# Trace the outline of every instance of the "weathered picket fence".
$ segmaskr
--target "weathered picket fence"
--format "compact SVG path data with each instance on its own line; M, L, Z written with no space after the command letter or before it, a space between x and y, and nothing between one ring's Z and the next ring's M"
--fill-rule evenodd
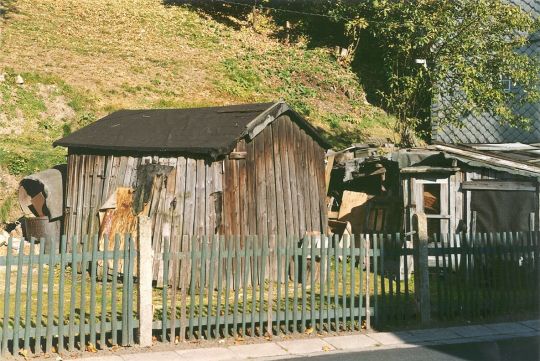
M497 317L524 314L538 314L540 301L540 232L501 232L499 233L459 234L436 234L428 237L425 251L428 280L426 287L429 305L428 309L430 318L442 321L465 321L484 320ZM421 290L417 290L418 282L414 282L420 272L414 269L414 280L411 274L412 260L418 250L406 247L405 238L398 235L393 236L379 236L383 255L380 261L386 264L381 267L380 279L381 289L378 318L380 325L416 323L420 319L421 303ZM396 267L388 267L388 263L401 264L401 271Z
M99 348L103 349L113 345L152 344L152 336L163 342L175 342L186 339L204 339L256 337L296 333L329 332L369 328L372 320L378 327L436 319L446 321L485 319L520 312L537 312L540 299L540 232L461 235L435 235L421 240L416 234L414 249L409 235L360 235L342 239L332 236L307 236L302 240L269 236L185 236L184 250L165 239L163 252L152 255L150 248L150 233L139 230L138 236L115 236L112 249L100 250L98 239L74 238L72 252L67 252L67 239L62 237L59 245L52 240L48 251L34 240L14 251L13 242L9 241L7 254L0 257L0 278L5 286L0 291L0 354L35 353ZM156 261L160 269L158 282L152 282L152 269Z
M6 255L0 257L0 275L4 275L4 290L0 293L1 311L0 355L4 355L10 351L14 354L23 353L73 350L97 347L102 348L118 344L126 345L134 343L134 329L138 326L134 306L134 263L136 255L133 239L128 235L115 237L114 250L99 251L97 236L90 240L86 237L72 239L72 252L68 253L66 237L62 237L59 245L53 238L45 251L43 239L38 242L32 238L27 248L22 241L16 250L13 246L13 240L9 239Z
M203 237L193 236L188 243L189 249L173 252L165 241L166 249L159 256L163 261L163 289L154 316L154 326L163 341L175 342L179 340L190 339L276 335L284 333L361 329L363 320L369 322L369 314L376 314L377 285L371 273L377 274L380 255L376 241L370 246L369 237L352 237L339 244L338 239L326 236L308 237L299 242L291 238L263 237L252 236L242 237ZM369 302L374 287L375 300Z
M370 296L377 288L372 274L376 274L380 253L368 237L346 239L339 243L337 237L308 237L302 241L272 237L214 237L190 236L189 250L177 250L166 242L164 252L156 255L138 250L133 236L116 236L112 250L100 250L98 239L84 237L71 240L73 251L67 252L67 239L63 237L58 246L53 239L47 248L41 247L45 242L32 240L26 248L23 241L16 251L10 239L6 255L0 257L5 289L0 294L1 325L0 353L62 352L140 343L144 307L137 303L146 297L150 299L150 310L154 309L154 321L150 323L150 330L163 341L190 338L217 338L231 336L259 336L282 333L360 329L377 311L376 301ZM146 289L146 296L142 295L143 283L152 280L140 265L153 257L162 262L161 284Z

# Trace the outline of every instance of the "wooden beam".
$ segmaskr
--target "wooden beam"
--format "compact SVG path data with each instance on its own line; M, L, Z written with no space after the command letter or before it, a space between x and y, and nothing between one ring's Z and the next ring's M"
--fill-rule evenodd
M537 166L533 166L510 160L501 158L496 158L491 155L484 154L478 151L466 150L446 145L436 145L435 149L453 154L460 155L473 159L477 160L490 164L507 168L511 170L513 169L536 173L540 173L540 168Z
M229 155L229 159L235 159L237 160L242 159L246 159L247 152L245 151L238 151L234 152L231 152Z
M331 171L332 171L335 158L335 154L331 154L326 157L327 161L327 163L325 169L326 193L327 192L328 194L330 180L331 178Z
M386 173L386 169L384 168L377 168L371 171L353 172L352 173L353 177L355 178L372 176L377 175L381 175Z
M458 167L442 167L422 166L418 166L416 167L406 167L401 169L400 172L403 173L413 174L422 173L454 173L460 170L460 168Z
M462 183L462 190L495 190L518 191L536 191L536 187L533 182L521 181L508 181L486 180L481 181L466 181Z

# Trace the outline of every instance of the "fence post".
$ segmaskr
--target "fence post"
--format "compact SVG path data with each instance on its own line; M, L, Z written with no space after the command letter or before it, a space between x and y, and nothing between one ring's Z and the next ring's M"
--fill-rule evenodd
M138 245L138 265L139 281L138 300L139 322L139 331L138 338L141 347L152 346L152 322L153 318L152 303L152 274L153 254L151 242L151 237L152 233L151 226L151 218L144 216L138 216L137 239Z
M430 305L429 279L428 264L428 246L427 223L427 218L424 212L417 212L412 216L414 235L414 266L415 278L414 276L415 287L416 303L419 310L421 324L428 324L430 321L430 316L431 312Z

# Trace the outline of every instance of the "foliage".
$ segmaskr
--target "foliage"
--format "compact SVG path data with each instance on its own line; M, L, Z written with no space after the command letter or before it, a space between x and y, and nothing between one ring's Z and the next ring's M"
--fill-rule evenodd
M540 61L520 50L527 46L528 36L540 29L540 22L516 6L500 0L462 0L454 1L420 0L407 1L373 0L374 1L340 3L336 8L343 14L359 14L368 19L368 30L375 38L383 55L386 85L380 91L387 106L399 119L397 126L405 144L413 141L412 131L424 129L429 120L432 100L441 101L451 99L452 106L440 107L439 116L444 121L458 124L463 116L472 113L488 113L511 125L524 126L529 120L514 110L520 106L540 99ZM518 91L506 92L501 85L501 77L508 77L519 87Z

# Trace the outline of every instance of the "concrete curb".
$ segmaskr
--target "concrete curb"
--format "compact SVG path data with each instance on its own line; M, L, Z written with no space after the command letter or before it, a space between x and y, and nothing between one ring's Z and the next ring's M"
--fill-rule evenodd
M378 332L340 336L320 337L253 344L193 349L180 349L158 352L145 352L121 355L93 357L85 357L74 360L85 361L148 361L152 360L169 361L182 361L189 360L212 361L245 360L249 359L266 360L292 358L302 356L314 356L324 354L379 350L393 348L406 348L428 346L443 344L455 344L487 341L519 337L540 337L540 320L528 320L528 321L429 329L393 332Z

